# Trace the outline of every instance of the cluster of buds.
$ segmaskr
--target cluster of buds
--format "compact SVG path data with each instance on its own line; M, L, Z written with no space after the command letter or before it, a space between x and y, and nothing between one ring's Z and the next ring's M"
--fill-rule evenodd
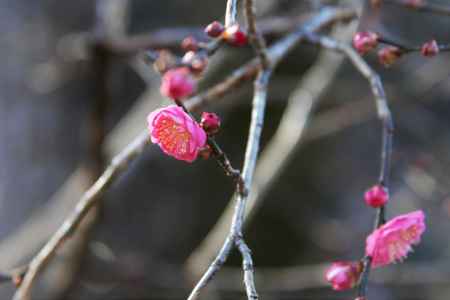
M363 55L371 51L377 47L379 43L387 43L388 45L381 48L378 52L378 59L380 63L386 67L393 65L406 51L414 51L407 48L401 48L397 46L391 45L386 41L381 38L377 33L369 31L362 31L355 34L353 38L353 47L357 50L359 54ZM420 49L421 54L425 57L432 57L438 54L440 49L436 40L430 40L422 45Z
M214 21L207 26L204 31L209 37L214 38L219 38L223 40L227 43L232 46L239 47L245 46L247 44L248 40L246 33L242 30L239 24L234 24L226 28L218 21Z
M379 44L380 38L379 34L369 31L365 31L363 32L358 32L354 35L353 40L353 47L357 50L359 54L364 55L376 48ZM402 53L401 49L397 47L393 46L388 46L386 47L382 47L378 52L378 59L380 63L386 67L391 66L397 59L401 57Z

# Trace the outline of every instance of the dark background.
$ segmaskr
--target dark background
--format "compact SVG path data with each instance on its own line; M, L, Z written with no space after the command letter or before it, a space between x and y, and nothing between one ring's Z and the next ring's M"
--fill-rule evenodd
M8 0L0 2L0 58L0 267L6 271L27 261L35 253L72 207L89 180L98 172L92 159L92 131L99 86L92 61L73 41L77 33L90 31L95 25L95 1ZM164 155L153 144L111 188L84 236L77 251L64 250L39 283L33 294L38 299L185 299L196 279L183 269L184 262L216 222L232 193L232 184L212 160L186 164ZM380 130L368 83L345 61L331 86L320 99L320 105L310 120L306 134L310 137L298 149L288 167L264 197L264 202L247 229L246 235L258 272L280 278L278 271L291 267L306 274L309 267L335 260L358 259L363 253L365 236L370 232L374 212L366 207L362 199L365 189L376 182L379 162ZM429 59L411 53L389 69L379 66L374 55L368 55L368 61L382 76L392 108L396 127L393 157L392 198L387 211L388 217L418 209L426 211L428 227L422 242L405 263L387 267L370 287L370 299L445 299L448 292L450 262L449 258L450 202L448 185L450 157L450 105L450 54L443 53L437 57ZM108 134L106 153L115 153L145 126L145 116L149 107L158 107L163 99L158 93L159 80L151 68L145 69L143 78L133 67L134 59L117 58L112 61L107 83L110 100L101 114ZM216 19L223 20L225 1L168 0L164 1L131 0L128 34L136 34L173 26L203 26ZM414 46L433 38L450 43L450 22L448 18L387 6L379 10L365 9L360 27L376 30L400 42ZM263 142L268 143L285 108L286 100L306 70L313 64L318 52L317 47L302 44L276 69L271 86ZM237 166L242 164L250 113L251 83L207 110L218 112L223 118L223 128L217 139ZM298 276L298 289L294 272L285 285L266 284L258 287L262 299L352 299L352 293L335 293L317 283L314 288L301 288L304 278ZM220 51L212 63L210 76L202 83L203 87L211 85L251 57L251 49L235 50L227 48ZM263 16L299 15L312 8L308 1L266 1L259 10ZM244 299L243 289L231 275L219 277L204 299ZM83 166L77 180L84 183L64 202L53 196L79 166ZM130 115L135 117L130 133L114 131L116 125ZM226 271L239 275L240 257L233 255ZM0 287L1 300L10 298L14 288L8 283ZM320 128L326 124L332 129L329 133ZM150 87L144 97L140 97L146 88L146 80Z

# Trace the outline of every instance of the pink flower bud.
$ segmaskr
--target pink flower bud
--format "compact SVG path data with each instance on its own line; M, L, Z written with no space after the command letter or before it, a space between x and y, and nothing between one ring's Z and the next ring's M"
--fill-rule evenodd
M181 44L182 49L183 49L186 51L197 51L199 46L198 43L198 42L193 36L189 36L184 39L183 40Z
M356 50L362 55L370 51L377 46L378 42L378 34L377 34L373 32L367 31L365 32L358 32L354 35L353 40L353 45Z
M380 207L384 205L388 202L389 198L389 196L386 190L383 186L379 185L375 185L368 190L366 191L364 196L366 204L372 207L376 208Z
M231 26L227 28L226 28L222 35L224 40L230 45L239 47L243 46L247 44L247 35L240 28L239 24L235 24Z
M196 87L196 81L192 76L189 69L184 67L173 69L168 71L163 75L162 82L160 89L161 94L170 98L175 99L181 99L186 97L190 95L195 91Z
M402 54L401 50L397 47L393 46L388 46L379 50L378 55L379 62L386 67L388 67L395 63L401 56Z
M198 55L196 52L190 51L183 56L182 61L185 64L189 65L191 71L195 73L195 74L199 74L202 73L205 69L208 63L208 59L206 55Z
M366 255L372 257L372 267L376 268L382 266L399 261L402 261L412 249L411 246L419 243L422 235L425 230L425 217L423 211L415 211L410 213L398 216L389 221L371 233L366 240Z
M218 21L214 21L208 25L205 29L204 32L210 37L214 38L218 37L222 34L224 30L224 26L219 22Z
M424 43L421 49L421 54L426 57L432 57L438 54L439 52L439 47L435 39L431 40L431 41Z
M154 111L148 115L147 120L152 143L158 144L163 151L165 153L179 160L190 162L194 161L197 157L200 149L204 147L206 142L206 133L180 106L172 105Z
M200 126L205 130L208 135L214 135L218 132L220 127L221 121L218 115L214 113L204 112L203 111L201 118Z
M362 271L362 266L360 262L356 262L338 261L340 262L335 262L326 270L325 275L325 279L331 284L333 289L339 291L346 290L351 288L355 286L359 279L360 275Z
M209 159L212 154L212 148L207 144L206 143L205 147L201 148L199 152L200 157L201 157L205 160Z

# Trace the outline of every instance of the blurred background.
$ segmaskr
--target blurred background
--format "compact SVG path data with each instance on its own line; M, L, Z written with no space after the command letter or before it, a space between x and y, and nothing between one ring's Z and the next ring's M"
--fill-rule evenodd
M109 160L146 127L145 117L152 110L168 103L159 93L159 76L134 55L105 56L101 49L86 46L91 35L114 39L126 35L168 37L161 29L178 27L189 30L202 27L214 20L223 20L225 1L201 0L132 1L114 0L94 1L8 0L0 2L0 55L2 63L0 77L0 270L7 271L28 262L58 226ZM363 254L365 237L371 230L374 211L364 205L363 192L377 181L381 133L371 92L366 80L340 55L321 52L316 46L301 44L278 67L271 82L262 149L267 168L256 175L265 184L258 195L259 202L246 227L246 240L253 251L258 291L262 299L354 299L353 292L335 293L323 281L323 269L330 261L359 259ZM114 184L77 233L61 250L40 278L33 292L34 299L184 299L217 249L199 264L193 263L203 241L223 212L232 194L233 185L213 160L199 160L192 164L177 161L163 154L157 146L151 145ZM387 210L388 217L422 208L426 213L428 227L422 242L405 262L373 271L369 291L369 299L445 299L450 292L450 240L446 234L450 229L450 155L450 55L444 52L434 58L425 58L416 53L404 56L388 70L378 64L376 55L370 54L366 59L382 77L394 116L395 130L392 169L392 199ZM450 18L411 10L386 4L375 10L361 1L352 1L363 8L361 22L342 25L343 29L329 33L347 42L358 28L375 30L405 45L416 46L433 38L444 44L450 42ZM250 82L223 99L209 104L204 110L217 112L222 118L222 129L217 139L236 166L241 166L248 131L252 86ZM239 256L234 253L226 266L211 284L201 299L244 299ZM258 2L257 10L261 19L303 20L321 3L335 4L339 1L270 1ZM215 55L201 84L201 91L216 83L253 56L250 47L238 50L225 47ZM297 103L299 116L286 139L299 139L281 168L271 169L283 155L282 144L275 143L275 154L266 152L289 103ZM0 299L9 299L15 290L11 283L0 285ZM312 107L305 102L304 89L317 96ZM270 44L282 35L274 34L268 37ZM300 81L308 75L311 82Z

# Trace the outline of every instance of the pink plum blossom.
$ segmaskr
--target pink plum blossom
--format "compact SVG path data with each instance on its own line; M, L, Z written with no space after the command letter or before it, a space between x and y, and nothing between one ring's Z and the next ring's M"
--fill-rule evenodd
M378 267L390 264L391 263L403 260L412 249L411 245L418 244L423 233L426 227L424 221L425 217L423 211L418 210L410 213L398 216L389 221L371 233L366 240L366 255L371 256L372 258L372 267Z
M200 149L205 146L206 140L206 133L180 106L172 105L154 111L147 116L148 126L152 142L159 145L162 150L167 154L179 160L190 162L194 161L197 157Z
M188 67L180 67L168 71L163 75L162 82L160 89L161 94L170 98L175 99L181 99L186 97L190 95L195 91L196 87L196 82L191 73Z

